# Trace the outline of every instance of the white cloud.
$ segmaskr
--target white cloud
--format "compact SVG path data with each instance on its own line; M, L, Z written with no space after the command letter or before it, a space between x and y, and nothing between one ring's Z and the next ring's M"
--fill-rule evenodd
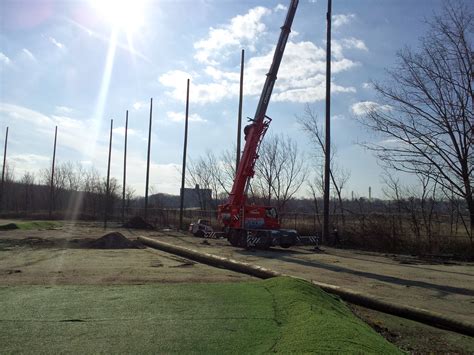
M36 62L37 60L36 58L28 49L24 48L23 47L22 51L29 59Z
M4 103L0 103L0 113L4 114L8 117L15 120L21 120L36 126L54 126L53 120L49 117L33 110L20 106Z
M48 40L57 47L61 49L64 49L65 48L64 44L63 44L55 39L55 38L50 36L49 35Z
M0 103L0 115L4 115L7 119L14 120L15 124L20 125L31 131L43 134L52 134L55 126L58 126L58 145L62 145L75 151L79 154L87 157L96 154L95 149L99 139L97 133L101 123L93 119L86 120L74 118L63 115L54 115L48 116L41 113L22 106L14 105L6 103Z
M304 103L324 100L326 96L325 81L320 81L317 86L310 86L303 88L290 89L273 95L274 101L287 101ZM331 93L355 93L356 89L353 87L345 87L332 83L331 86Z
M373 87L373 85L372 84L368 82L364 82L363 84L362 82L362 88L367 89L372 89Z
M113 134L116 134L123 137L125 136L125 128L126 127L123 126L119 127L113 128ZM138 131L134 129L128 128L127 130L127 134L128 136L133 135L137 135L138 133Z
M5 63L3 64L8 65L12 63L12 62L9 57L4 54L5 53L0 52L0 62Z
M371 101L362 101L352 105L351 108L351 112L357 116L367 115L366 114L372 111L382 111L386 112L390 110L391 110L391 106L387 105L381 105L375 102Z
M143 109L144 108L149 107L149 103L144 101L137 101L132 105L134 110L138 111Z
M356 17L355 14L337 14L332 16L332 25L334 29L336 29L340 27L349 23Z
M171 89L165 93L176 100L184 102L186 98L186 93L187 79L191 78L190 89L190 101L196 103L203 104L211 102L218 102L224 98L233 96L233 94L238 92L238 84L223 79L217 82L201 83L195 83L192 79L193 75L179 70L172 70L160 76L159 80L161 84ZM227 73L220 73L217 71L210 74L220 78L230 75Z
M245 15L239 15L232 18L228 24L223 25L218 28L210 28L207 38L199 41L194 44L196 51L195 57L199 62L207 64L216 64L229 52L234 51L236 47L244 47L250 50L254 50L255 44L261 34L265 31L266 27L261 21L261 18L271 13L270 9L259 6L249 10Z
M239 82L240 74L236 66L228 67L226 54L230 51L234 52L244 43L251 48L259 43L259 36L266 30L262 19L269 13L283 10L282 6L277 5L273 10L262 7L256 7L250 10L244 15L240 15L233 18L228 23L217 28L211 28L207 37L195 43L195 58L206 66L201 73L187 72L180 70L170 70L159 77L159 82L168 89L165 94L174 99L184 103L186 95L186 81L190 77L190 102L201 104L218 102L224 99L236 97L239 91ZM309 41L296 41L293 36L289 38L278 75L278 80L275 86L273 95L275 101L312 102L324 99L325 91L326 50L320 47ZM250 57L245 64L244 94L248 96L258 96L261 91L274 54L274 47L266 50L260 55ZM333 50L332 73L335 74L349 70L360 65L345 56L345 49L367 50L365 43L361 40L352 37L334 41ZM332 93L356 93L356 88L343 86L332 83ZM336 16L339 22L352 20L354 14Z
M282 11L287 11L288 9L288 7L282 4L277 4L279 5L275 6L274 10L275 12Z
M352 38L346 38L342 40L343 46L345 48L352 48L361 50L368 51L368 49L365 44L362 40L351 37Z
M340 114L335 114L337 115L332 115L331 118L331 120L336 121L340 121L345 120L346 117L345 116Z
M326 68L325 55L325 50L308 41L296 42L288 42L279 73L277 82L275 86L273 100L278 101L307 102L313 102L325 99L325 72ZM249 60L246 71L247 75L245 87L248 94L259 95L265 79L265 75L271 63L274 49L271 49L266 55L259 57L254 57ZM333 74L348 70L358 64L348 59L344 58L333 61ZM351 87L343 87L332 83L332 93L356 92L355 88Z
M56 112L60 114L69 114L73 111L72 108L65 106L56 106L55 109Z
M312 102L324 99L325 91L325 72L326 68L325 55L325 50L308 41L295 42L288 41L278 76L277 84L275 85L273 98L277 101ZM238 95L240 73L222 70L217 66L208 65L204 70L207 78L179 70L168 71L159 78L160 83L169 88L168 95L177 100L184 102L186 93L186 79L191 77L190 98L191 102L202 104L213 102L218 102L225 98L230 98ZM260 94L273 57L274 47L263 55L251 57L245 65L244 94L254 96ZM332 70L333 74L348 70L360 64L343 57L342 46L339 55L332 63ZM333 83L332 92L339 93L356 92L354 87L343 87ZM202 83L195 83L192 76L196 76L196 80L205 81Z
M173 122L184 122L185 120L185 114L184 112L180 112L168 111L166 114L169 120ZM188 116L189 121L194 122L207 122L207 120L203 119L199 114L193 113Z
M344 58L344 49L356 49L365 51L369 51L364 42L364 41L351 37L353 38L347 38L340 40L333 40L331 44L331 52L332 56L336 59L340 59Z
M38 183L40 179L39 171L49 165L49 164L53 156L48 156L36 154L13 154L8 157L8 162L10 166L14 167L14 171L16 178L20 178L26 173L33 173L35 177L35 181Z

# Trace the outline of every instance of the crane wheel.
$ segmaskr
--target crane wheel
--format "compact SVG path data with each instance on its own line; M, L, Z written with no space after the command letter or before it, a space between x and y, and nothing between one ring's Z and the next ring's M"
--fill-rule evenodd
M204 231L200 230L199 230L195 232L194 235L195 237L204 238L205 234Z

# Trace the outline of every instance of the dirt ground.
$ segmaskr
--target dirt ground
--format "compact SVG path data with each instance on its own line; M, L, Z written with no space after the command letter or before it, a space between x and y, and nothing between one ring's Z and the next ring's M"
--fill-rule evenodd
M78 227L67 223L64 227L50 230L22 230L0 231L0 286L14 285L87 284L137 284L167 282L232 282L253 279L252 277L223 269L214 268L150 248L137 249L135 248L105 249L89 247L90 242L116 229L105 230L94 225L82 224ZM123 235L133 240L133 235L126 230L119 230Z
M108 249L90 248L90 242L112 231L118 231L133 242L139 236L145 236L221 256L252 263L287 274L343 287L388 301L423 308L469 322L474 322L474 264L437 260L426 261L409 256L391 255L322 247L323 252L314 252L311 247L294 247L290 249L273 248L269 250L245 250L233 247L224 239L200 239L186 233L125 229L113 224L105 231L98 223L64 223L62 227L42 230L22 230L0 231L0 286L16 285L85 284L139 284L169 282L234 282L250 280L255 278L226 270L208 266L150 248ZM416 353L470 353L474 352L474 341L470 338L362 308L356 307L353 311L386 337L405 350ZM0 219L0 225L8 222Z

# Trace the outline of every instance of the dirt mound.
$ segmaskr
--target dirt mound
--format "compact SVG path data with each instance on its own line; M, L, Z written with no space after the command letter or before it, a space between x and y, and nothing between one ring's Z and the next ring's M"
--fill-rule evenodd
M143 218L139 216L135 216L123 225L124 228L141 229L154 229L152 225L146 222Z
M92 241L88 243L88 248L105 249L124 249L133 248L135 249L140 247L139 243L130 240L118 232L112 232L105 235L98 239Z
M7 223L9 224L0 225L0 230L10 230L19 229L19 227L14 223Z

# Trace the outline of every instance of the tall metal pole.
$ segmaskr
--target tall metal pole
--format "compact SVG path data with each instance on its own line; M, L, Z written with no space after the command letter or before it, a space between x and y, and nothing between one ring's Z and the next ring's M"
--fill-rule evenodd
M125 133L124 149L123 180L123 184L122 205L122 223L126 222L125 221L125 210L126 190L126 169L127 149L127 145L128 125L128 109L126 112Z
M147 219L148 201L149 176L150 158L151 140L152 120L152 116L153 98L151 98L150 101L150 107L149 128L148 142L147 163L146 179L145 196L145 207L144 216L145 220Z
M189 97L190 79L187 79L187 87L186 102L185 123L184 144L183 153L182 176L180 195L180 207L179 226L182 231L183 229L183 218L184 196L185 177L186 167L186 159L187 147L188 125L189 102Z
M110 131L109 147L108 160L107 174L106 187L105 206L104 211L104 230L107 226L108 210L109 204L110 184L110 169L111 161L112 141L113 120L111 118Z
M6 166L6 159L7 149L8 135L9 127L6 127L6 132L4 150L3 164L2 173L1 185L0 198L0 211L3 207L4 185Z
M330 104L331 76L331 22L332 0L328 0L327 21L327 33L326 66L326 100L325 135L325 170L324 193L324 213L323 234L322 238L326 242L329 238L329 206L330 184L330 148L331 144L330 137Z
M236 171L237 173L239 162L240 164L241 146L241 129L242 115L243 93L243 85L244 63L244 49L242 49L241 56L241 62L240 81L239 102L238 117L237 140L236 163L235 173Z
M56 151L57 139L57 125L55 128L55 132L53 150L52 166L51 171L50 189L49 204L49 218L53 217L52 216L54 191L54 184L55 164Z

